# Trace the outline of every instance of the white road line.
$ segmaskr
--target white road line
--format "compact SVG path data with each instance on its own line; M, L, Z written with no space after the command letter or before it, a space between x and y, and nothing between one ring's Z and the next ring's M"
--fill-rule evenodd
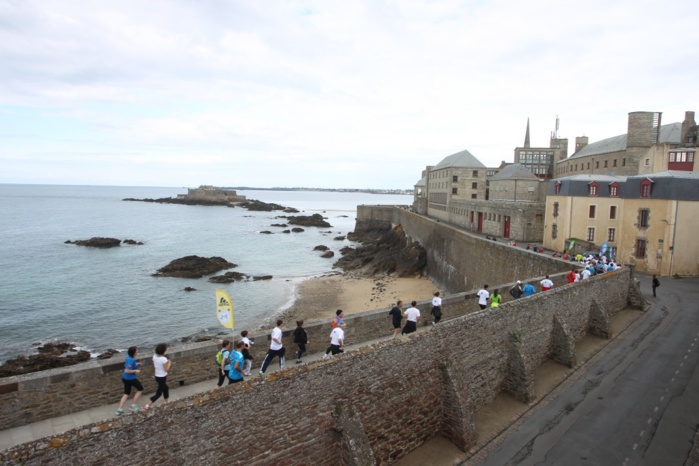
M633 450L636 450L638 446L638 444L634 444L633 446Z
M651 424L652 420L652 418L648 418L647 423L647 424Z
M640 432L639 436L643 437L645 433L644 429L643 431Z
M654 408L654 412L657 412L658 411L658 407L657 406Z

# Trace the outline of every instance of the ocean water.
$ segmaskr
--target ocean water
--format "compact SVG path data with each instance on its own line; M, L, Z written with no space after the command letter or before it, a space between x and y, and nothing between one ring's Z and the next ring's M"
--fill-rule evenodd
M332 264L340 256L339 250L351 242L333 240L354 230L357 204L411 204L411 196L299 191L238 191L249 198L294 207L306 214L322 213L332 228L307 228L301 233L284 234L272 223L286 223L282 212L252 212L239 208L175 205L122 201L126 197L141 198L173 197L186 192L185 188L113 187L0 184L0 342L0 361L32 351L33 344L54 339L70 341L93 352L99 352L108 348L123 349L131 345L147 347L201 332L214 333L227 330L218 325L215 314L215 289L220 288L229 292L233 301L237 333L244 328L254 329L293 304L297 285L304 279L333 272ZM195 279L152 277L153 273L173 260L188 255L219 256L239 265L233 270L250 275L273 275L273 280L214 284L208 282L206 277ZM88 239L94 235L142 241L142 246L123 245L117 248L97 249L64 244L66 240ZM335 258L325 259L312 249L321 243L336 252ZM196 288L195 292L182 291L187 285ZM272 235L259 234L263 230L274 231Z

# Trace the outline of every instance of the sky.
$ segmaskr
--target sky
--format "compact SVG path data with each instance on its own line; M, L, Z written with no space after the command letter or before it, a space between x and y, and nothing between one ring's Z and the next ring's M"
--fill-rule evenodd
M629 111L663 111L662 123L682 121L686 110L697 111L699 4L696 0L575 0L447 0L257 1L219 0L0 0L0 183L194 187L203 184L222 186L411 189L427 165L435 165L448 155L466 149L488 167L513 161L514 148L523 144L529 118L532 146L546 146L559 117L559 136L569 138L569 156L576 136L588 136L592 142L626 132Z

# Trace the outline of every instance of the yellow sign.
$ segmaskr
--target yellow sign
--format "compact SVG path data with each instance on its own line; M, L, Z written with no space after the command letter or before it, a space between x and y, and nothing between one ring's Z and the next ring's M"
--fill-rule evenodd
M218 321L224 327L232 329L234 328L234 320L233 305L230 296L226 291L217 289L216 292L216 312Z

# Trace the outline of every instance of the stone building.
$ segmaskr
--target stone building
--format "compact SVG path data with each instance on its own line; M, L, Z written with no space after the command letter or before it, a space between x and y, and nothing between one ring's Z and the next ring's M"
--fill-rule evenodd
M422 172L422 177L414 186L414 196L413 211L479 233L526 242L540 242L543 236L545 183L520 164L503 164L498 168L488 168L479 161L467 150L446 157L437 166L429 166Z
M550 179L554 176L556 164L561 161L567 158L568 146L568 139L558 137L557 131L552 132L549 147L531 147L530 142L530 132L529 119L527 123L524 146L515 148L514 155L514 162L524 166L532 173L538 177ZM556 125L558 128L558 119Z
M617 262L634 263L638 271L663 275L699 275L699 238L693 230L693 218L699 217L699 173L695 171L682 171L666 170L661 172L630 176L615 176L595 174L581 174L553 180L548 183L544 237L545 247L561 251L565 250L573 239L586 241L595 245L598 251L604 243L611 247Z
M227 201L232 203L245 202L247 197L237 195L237 193L234 189L216 187L209 185L202 185L198 188L189 188L187 195L178 195L178 199L185 199L201 201L216 202Z
M576 137L575 153L568 158L556 163L555 178L581 174L599 174L629 176L653 173L668 169L669 164L674 164L670 169L677 170L697 171L697 167L694 163L694 158L697 139L697 127L694 117L694 112L687 111L683 122L678 122L661 125L662 112L631 112L628 116L628 133L590 143L588 136Z

